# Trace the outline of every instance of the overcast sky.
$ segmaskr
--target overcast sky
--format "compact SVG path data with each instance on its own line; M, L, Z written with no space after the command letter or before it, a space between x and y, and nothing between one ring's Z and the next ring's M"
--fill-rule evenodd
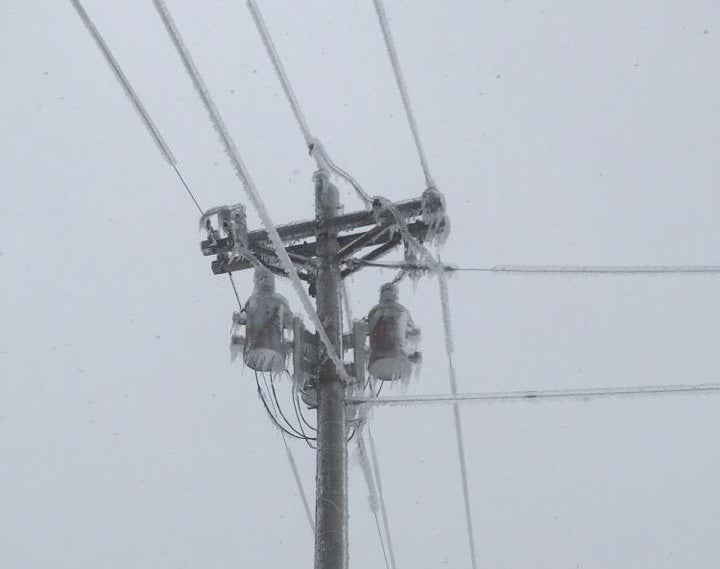
M197 212L142 126L68 0L1 0L0 22L0 566L10 569L149 569L312 566L312 540L279 437L257 401L253 376L229 358L228 337L235 300L226 278L213 275L198 246ZM454 230L441 254L446 261L468 267L498 264L719 264L720 98L720 5L714 0L385 1L434 176L446 198ZM720 396L668 396L614 400L475 405L462 408L479 566L502 569L704 569L720 565ZM690 383L720 380L720 309L718 277L525 277L464 273L450 282L461 391ZM259 1L312 129L337 161L372 193L398 200L421 194L423 179L370 0ZM276 223L313 217L313 166L243 1L167 1ZM381 408L371 416L400 569L470 567L450 407ZM169 143L203 208L245 200L150 0L83 2ZM424 368L407 393L445 393L449 390L436 281L402 285L401 298L423 331ZM359 466L351 464L351 566L366 568L384 566ZM355 317L366 315L392 272L369 269L348 281ZM293 446L308 490L314 485L314 453L300 444ZM341 186L346 212L363 208L348 188ZM242 297L251 292L251 274L236 275ZM302 311L294 292L282 285L294 311Z

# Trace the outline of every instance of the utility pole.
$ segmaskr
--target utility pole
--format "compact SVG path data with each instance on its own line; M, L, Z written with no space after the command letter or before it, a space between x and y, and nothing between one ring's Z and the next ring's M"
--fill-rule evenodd
M318 397L317 420L316 515L315 546L315 569L346 569L348 564L347 455L346 435L347 431L346 412L343 381L331 359L324 355L325 347L318 341L319 361L317 388ZM336 259L339 250L338 229L329 223L339 212L339 193L336 187L330 184L326 172L320 170L314 175L317 230L316 234L317 254L317 313L326 330L336 352L342 356L341 271Z
M345 348L355 350L355 363L346 370L358 380L364 377L364 348L367 334L361 325L356 326L356 334L347 334L347 346L343 346L341 290L343 279L403 245L403 237L396 228L401 221L407 232L421 243L440 227L446 227L443 203L432 190L426 190L421 197L389 204L375 199L367 210L340 214L339 194L325 170L318 170L313 177L315 188L315 219L276 227L300 279L308 284L310 295L315 297L317 314L332 344L333 349L342 362ZM316 392L316 401L305 403L317 412L315 569L348 569L348 493L347 454L348 426L346 391L353 388L346 384L317 333L311 334L296 322L293 335L293 370L297 388L306 394L303 376L308 378L307 388ZM203 255L217 257L212 263L212 273L221 274L261 267L281 276L288 277L265 229L247 231L244 205L214 207L200 218L209 238L201 243ZM282 331L278 331L278 343L280 347ZM273 326L271 320L262 325ZM216 227L211 223L217 217Z

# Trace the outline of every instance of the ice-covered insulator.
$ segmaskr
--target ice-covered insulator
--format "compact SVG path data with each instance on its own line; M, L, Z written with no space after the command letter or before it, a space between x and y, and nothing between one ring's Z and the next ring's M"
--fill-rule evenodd
M419 341L420 331L414 323L407 309L397 301L398 293L396 285L392 283L387 283L380 288L380 302L370 312L368 318L369 336L370 342L369 371L372 376L381 380L395 380L408 381L413 371L413 362L418 359L417 346Z
M277 373L285 369L285 365L288 349L284 336L285 329L292 328L293 315L285 297L275 292L275 283L273 274L265 268L255 269L255 285L254 290L244 309L245 315L246 334L243 355L245 364L256 371Z
M200 225L207 233L208 239L201 244L203 251L206 255L226 253L232 251L236 257L248 248L248 234L245 209L241 203L230 206L222 206L213 208L207 211L201 216Z
M435 188L432 187L425 190L421 196L422 204L422 221L427 227L428 231L425 240L430 243L442 244L446 239L450 230L450 223L446 213L445 200L443 194Z

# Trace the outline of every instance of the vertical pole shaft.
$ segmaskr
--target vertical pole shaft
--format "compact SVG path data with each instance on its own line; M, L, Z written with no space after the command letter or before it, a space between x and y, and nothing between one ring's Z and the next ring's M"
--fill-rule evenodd
M347 569L348 560L347 462L346 421L343 383L332 361L323 354L324 350L321 345L320 364L318 375L317 447L315 569ZM318 222L317 241L318 270L317 275L317 312L338 354L342 355L342 339L341 280L340 271L336 258L339 247L336 229L329 229L327 222L338 214L339 198L337 188L330 184L325 173L319 170L315 177L316 216Z

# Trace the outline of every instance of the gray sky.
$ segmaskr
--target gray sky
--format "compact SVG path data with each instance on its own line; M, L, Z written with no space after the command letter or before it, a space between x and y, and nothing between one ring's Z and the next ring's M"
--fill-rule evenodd
M69 2L3 0L0 17L0 268L0 566L16 569L312 566L312 541L279 438L257 401L253 377L229 359L228 334L235 301L226 279L213 276L198 247L197 213L143 128ZM720 9L715 1L387 1L387 9L435 178L446 197L454 228L442 258L465 267L504 263L553 264L718 263L719 93ZM720 564L720 417L718 396L466 406L463 414L480 567L702 569ZM461 391L702 382L720 379L718 277L515 277L465 273L450 282ZM423 181L370 1L262 2L262 7L311 126L338 163L358 177L370 193L401 199L421 194ZM243 2L167 0L277 224L312 216L312 164ZM469 567L452 417L448 407L392 407L372 415L399 568ZM197 197L205 208L245 200L150 0L85 1L88 9L173 149ZM423 330L424 371L407 393L444 393L449 391L436 282L402 285L401 298ZM351 566L383 566L360 469L351 469ZM371 269L349 282L356 317L366 314L389 273ZM296 444L304 481L312 488L315 455ZM363 207L346 187L342 188L347 211ZM242 296L250 292L251 274L236 277ZM292 307L300 312L299 300L284 286Z

